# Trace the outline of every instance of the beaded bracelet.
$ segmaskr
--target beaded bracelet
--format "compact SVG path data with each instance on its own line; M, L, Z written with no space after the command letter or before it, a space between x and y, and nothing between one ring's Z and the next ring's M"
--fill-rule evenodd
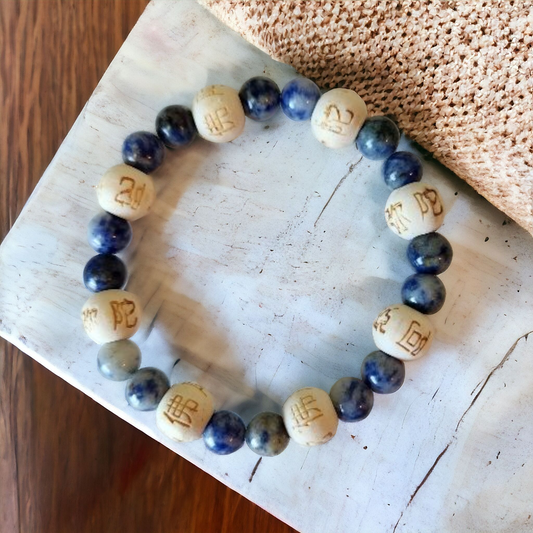
M324 444L335 435L339 421L353 422L365 419L373 407L373 393L387 394L395 392L402 386L405 376L404 362L420 358L427 353L435 332L427 316L440 310L445 300L445 287L437 276L451 264L452 248L446 238L435 232L443 222L444 210L439 191L421 182L422 164L417 156L408 152L396 152L401 135L395 123L385 116L368 118L365 104L353 90L334 89L322 94L316 84L305 78L295 78L280 91L275 82L265 77L253 77L238 91L226 86L214 85L204 88L193 98L192 111L178 104L167 107L156 116L156 135L144 131L133 133L125 139L122 149L124 163L107 170L97 188L98 203L104 211L90 220L88 241L98 254L88 261L83 274L85 286L94 293L83 306L82 319L86 334L101 346L97 360L100 373L109 380L126 381L126 398L129 405L138 410L156 410L157 425L166 436L180 443L203 438L208 449L218 454L230 454L242 447L244 442L259 455L276 456L286 448L290 438L305 446ZM416 273L407 278L401 290L403 304L389 306L378 315L371 330L378 349L367 356L362 363L361 378L343 377L333 385L329 393L311 386L294 392L283 405L282 415L268 411L257 414L247 426L237 414L224 410L215 411L212 397L202 386L189 382L170 385L168 377L157 368L140 368L141 354L139 347L129 339L137 332L141 321L141 305L137 296L124 290L127 274L125 265L115 254L125 249L132 239L131 222L148 214L155 198L155 188L149 174L162 165L166 148L177 149L189 145L198 135L214 143L229 142L240 136L245 124L245 116L258 121L269 120L280 109L294 121L310 120L314 135L322 144L335 149L355 144L364 157L375 160L384 160L383 175L386 184L392 191L384 208L388 227L400 237L410 240L406 254Z

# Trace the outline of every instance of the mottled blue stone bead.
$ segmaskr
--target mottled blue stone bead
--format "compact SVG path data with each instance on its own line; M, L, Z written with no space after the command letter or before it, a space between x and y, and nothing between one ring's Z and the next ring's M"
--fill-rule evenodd
M383 116L375 116L367 119L360 130L356 139L356 144L358 149L364 157L373 160L377 160L386 159L396 151L400 138L400 132L396 124L390 118Z
M409 244L407 250L407 255L408 259L417 272L437 275L442 273L450 266L453 256L453 252L451 244L445 237L438 233L434 232L415 237Z
M286 116L292 120L297 121L309 120L316 105L321 95L320 90L316 84L307 78L295 78L286 84L283 89L281 95L281 107Z
M123 261L115 255L111 254L100 254L91 258L87 263L83 272L83 280L87 289L93 292L98 292L111 289L121 289L125 286L127 278L127 270Z
M188 146L197 137L197 129L190 109L180 105L171 105L160 111L156 118L156 132L159 137L167 147L173 149Z
M436 276L431 274L423 274L417 273L408 277L403 284L401 292L403 303L425 314L433 314L439 311L444 304L446 293L445 287L441 280Z
M246 116L254 120L263 121L270 119L278 111L280 103L280 90L277 84L269 78L260 76L247 80L240 89L239 96Z
M161 370L151 367L145 367L136 372L126 385L126 399L129 405L137 410L144 411L155 410L162 398L170 387L170 383L167 377Z
M405 377L405 367L404 362L389 355L379 350L369 354L363 361L361 369L362 379L375 393L388 394L396 392L403 384Z
M373 395L372 391L362 380L351 377L345 377L338 380L331 389L330 394L331 399L339 419L346 422L353 422L365 419L369 414L373 406Z
M390 189L396 189L413 182L417 182L421 180L423 172L423 168L421 160L414 153L403 151L398 151L389 156L384 163L383 168L383 177L386 184Z
M270 412L264 412L255 416L248 425L246 429L245 440L251 450L260 455L269 457L276 456L283 452L289 444L290 438L281 415Z
M135 132L127 136L123 143L122 150L123 161L127 164L136 168L146 173L154 172L162 163L165 155L165 148L163 142L155 135L149 132L143 131Z
M132 228L128 221L107 212L102 212L93 217L89 223L88 230L88 242L95 251L102 254L114 254L120 252L128 246L132 238Z
M214 413L207 425L203 433L204 442L207 448L214 453L221 455L227 455L233 453L242 447L244 443L246 430L245 425L241 418L236 414L230 411L222 410Z

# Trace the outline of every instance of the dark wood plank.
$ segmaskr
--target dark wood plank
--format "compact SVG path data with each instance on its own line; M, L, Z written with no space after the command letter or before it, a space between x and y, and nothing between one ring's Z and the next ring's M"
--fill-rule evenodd
M220 532L248 531L277 533L293 531L289 527L116 417L5 342L0 342L0 531L5 532L135 532L139 531ZM0 233L5 236L101 76L145 6L147 0L1 0L0 5L0 147Z

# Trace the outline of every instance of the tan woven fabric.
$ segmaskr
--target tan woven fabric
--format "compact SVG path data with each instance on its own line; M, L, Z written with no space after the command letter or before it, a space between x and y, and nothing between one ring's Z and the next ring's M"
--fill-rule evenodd
M345 87L355 89L367 103L370 114L386 114L394 116L405 133L469 183L496 206L533 234L533 4L530 0L352 1L331 1L199 0L219 18L274 58L291 65L324 88Z

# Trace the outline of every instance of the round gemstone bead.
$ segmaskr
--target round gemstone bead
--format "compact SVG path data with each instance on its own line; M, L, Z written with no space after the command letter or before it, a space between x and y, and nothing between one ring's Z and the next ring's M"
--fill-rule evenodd
M415 237L409 244L407 250L407 255L408 259L417 272L429 274L440 274L446 270L451 264L453 256L452 246L446 238L439 233L433 232Z
M417 182L421 180L423 172L422 162L416 155L410 152L402 151L398 151L389 156L384 163L383 168L383 175L386 185L391 189L396 189L413 182Z
M345 422L354 422L363 420L368 416L373 406L373 395L372 391L362 380L351 377L345 377L338 380L332 387L330 393L330 397L336 412L339 419Z
M434 231L440 227L444 220L444 208L442 199L437 189L429 184L421 182L415 182L396 189L390 194L385 207L385 216L387 224L394 233L405 239L411 239L417 236Z
M83 277L84 283L87 289L93 292L98 292L111 289L121 289L125 286L127 277L127 271L124 263L118 256L111 254L100 254L91 258L87 263L83 272Z
M283 419L280 415L270 412L264 412L255 416L248 425L245 436L246 442L251 450L260 455L269 457L276 456L283 452L289 444L290 438L284 424Z
M125 394L128 404L135 409L141 411L146 411L155 410L170 386L168 378L161 370L151 367L145 367L136 372L126 385L126 390Z
M96 252L104 254L112 254L120 252L128 246L132 238L132 228L128 221L106 212L102 212L93 217L89 223L88 230L88 240L90 245Z
M364 381L373 392L383 394L388 394L396 392L403 384L405 377L405 367L404 362L379 350L371 353L363 360L361 370L362 378Z
M241 448L244 444L246 427L244 423L238 415L230 411L223 410L214 413L207 425L203 433L204 443L209 450L219 455L227 455L233 453Z
M383 116L375 116L367 119L360 130L356 140L356 144L358 149L364 157L373 160L379 160L387 158L395 152L400 139L400 132L396 124L390 118Z
M152 133L144 131L138 131L127 136L123 143L122 150L123 161L127 164L132 166L146 173L154 172L162 163L164 159L165 151L164 144L157 136Z
M354 141L367 116L367 110L364 102L355 91L342 88L337 88L326 92L321 96L312 113L311 122L313 133L318 140L327 147L335 149L350 146Z
M105 378L115 381L123 381L130 378L139 369L141 362L141 352L137 344L130 340L122 340L103 344L98 352L97 363L98 369Z
M427 316L406 305L398 304L387 307L381 312L374 322L372 330L373 338L377 348L390 355L404 361L409 361L421 358L428 352L434 337L434 328Z
M307 78L295 78L286 84L283 89L281 95L281 107L286 116L292 120L297 121L302 121L309 120L318 101L321 95L320 90L316 84Z
M445 287L441 280L436 276L431 274L423 274L417 273L408 277L403 284L401 293L403 303L425 314L433 314L439 311L444 304L446 295Z
M191 110L186 107L179 105L171 105L160 111L156 118L156 132L159 137L167 147L171 149L184 147L190 145L197 135L197 130Z
M260 76L247 80L240 89L239 96L246 116L254 120L260 121L264 121L269 119L275 115L279 108L280 100L280 90L277 84L269 78Z

